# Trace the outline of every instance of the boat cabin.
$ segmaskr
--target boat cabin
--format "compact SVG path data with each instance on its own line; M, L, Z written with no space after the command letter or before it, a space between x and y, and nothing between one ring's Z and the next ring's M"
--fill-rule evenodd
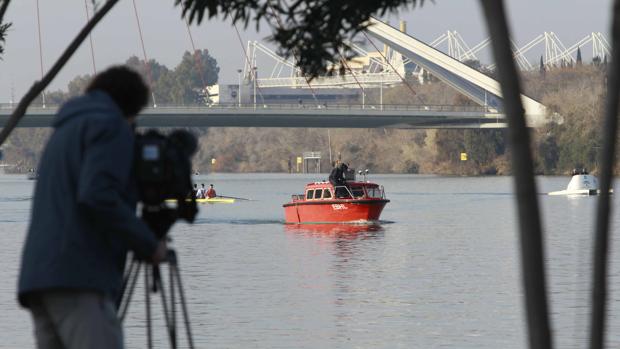
M330 182L324 181L322 182L316 182L307 184L305 188L305 193L300 195L292 195L293 201L333 200L344 199L385 199L384 188L374 183L364 182L347 182L347 185L337 186L333 186Z

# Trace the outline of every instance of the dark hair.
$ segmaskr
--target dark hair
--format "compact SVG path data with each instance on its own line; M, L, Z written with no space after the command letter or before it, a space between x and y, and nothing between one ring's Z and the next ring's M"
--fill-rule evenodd
M113 66L95 76L86 89L86 92L97 90L105 92L112 98L122 111L126 118L137 115L143 107L147 105L149 90L141 76L136 72L125 66Z

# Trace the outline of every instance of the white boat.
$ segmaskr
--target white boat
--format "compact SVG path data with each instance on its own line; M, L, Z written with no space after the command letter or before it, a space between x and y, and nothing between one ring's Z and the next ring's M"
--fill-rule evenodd
M566 190L550 192L549 195L598 195L600 191L599 190L598 180L595 176L591 175L584 169L580 171L573 170L573 175L568 185Z

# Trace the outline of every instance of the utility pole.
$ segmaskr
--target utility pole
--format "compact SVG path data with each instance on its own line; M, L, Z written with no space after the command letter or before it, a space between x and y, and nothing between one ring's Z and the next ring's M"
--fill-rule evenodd
M383 110L383 70L381 73L380 90L380 109Z
M257 79L257 68L255 65L252 69L253 73L253 97L254 109L256 109L256 101L257 103L256 97Z
M238 75L238 107L241 108L241 74L242 70L241 69L237 69Z

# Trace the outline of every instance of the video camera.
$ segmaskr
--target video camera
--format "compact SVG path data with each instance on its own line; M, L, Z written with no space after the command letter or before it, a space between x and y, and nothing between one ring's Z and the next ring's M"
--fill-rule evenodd
M180 218L192 223L197 212L197 204L192 194L192 184L191 175L192 171L191 158L197 149L197 141L194 135L184 130L176 130L166 136L155 130L149 130L144 133L136 135L135 150L135 169L140 202L142 203L142 218L156 234L158 238L163 238L176 220ZM170 208L165 202L171 199L176 201L176 208Z

